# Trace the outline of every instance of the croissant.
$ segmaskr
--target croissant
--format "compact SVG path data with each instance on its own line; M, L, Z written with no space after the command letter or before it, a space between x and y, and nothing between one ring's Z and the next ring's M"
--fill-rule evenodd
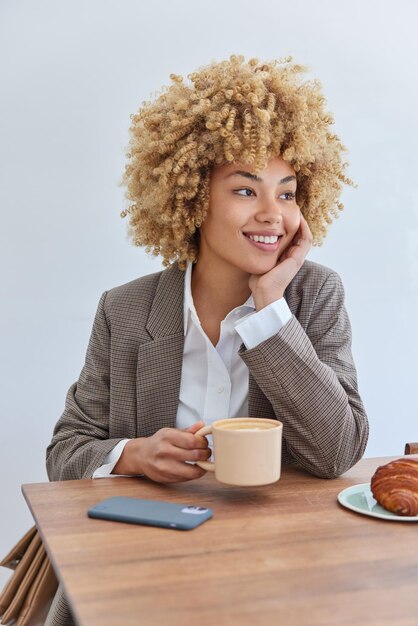
M385 465L378 467L371 480L371 490L376 501L384 508L400 516L414 516L418 515L418 459L414 459L402 458L388 463Z

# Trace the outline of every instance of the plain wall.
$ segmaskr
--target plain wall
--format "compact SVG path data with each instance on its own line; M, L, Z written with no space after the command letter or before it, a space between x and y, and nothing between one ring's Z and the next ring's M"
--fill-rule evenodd
M322 81L330 110L335 114L337 130L349 150L350 174L359 187L344 193L345 210L333 226L323 247L311 251L310 258L336 269L343 278L353 330L353 346L361 390L372 426L367 456L402 455L404 442L418 437L418 414L415 401L417 384L418 218L416 155L418 142L416 68L418 48L415 30L418 14L415 1L363 0L338 1L214 0L210 2L155 0L150 4L137 0L1 0L0 5L0 238L1 270L0 452L1 476L0 557L32 522L20 490L21 483L45 481L44 456L54 425L62 411L67 388L79 376L99 296L104 290L160 268L161 264L127 242L126 223L118 214L126 206L119 182L123 172L131 112L169 81L169 73L186 74L212 60L221 60L234 53L266 59L292 55Z

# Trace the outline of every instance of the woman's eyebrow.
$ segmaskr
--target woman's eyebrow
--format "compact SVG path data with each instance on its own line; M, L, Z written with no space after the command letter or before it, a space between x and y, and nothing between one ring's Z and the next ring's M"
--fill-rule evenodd
M246 178L248 178L257 182L263 182L262 178L261 178L256 175L246 171L242 171L238 170L240 171L235 171L229 174L226 178L237 175L242 176Z
M285 177L279 181L279 184L287 184L288 182L297 181L296 176L292 175L288 175L290 176Z
M263 182L263 179L256 175L249 172L239 170L233 172L226 176L226 178L228 178L232 176L239 175L257 182ZM290 182L295 180L296 182L296 176L292 175L290 175L283 178L278 181L278 184L286 184Z

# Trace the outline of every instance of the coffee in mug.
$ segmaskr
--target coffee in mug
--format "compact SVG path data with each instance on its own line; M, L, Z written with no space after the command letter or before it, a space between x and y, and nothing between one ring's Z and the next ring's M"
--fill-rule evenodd
M271 419L242 417L218 420L194 433L202 436L213 434L215 462L201 461L196 463L205 470L215 472L216 479L223 483L239 486L257 486L275 483L280 477L281 465L282 423Z

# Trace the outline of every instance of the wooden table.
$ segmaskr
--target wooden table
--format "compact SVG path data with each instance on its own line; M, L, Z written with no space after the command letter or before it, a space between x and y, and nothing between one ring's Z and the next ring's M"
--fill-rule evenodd
M336 498L340 490L353 484L369 481L376 467L390 459L366 459L337 480L317 479L293 468L284 469L281 481L271 486L245 489L221 485L210 474L196 481L168 486L158 485L142 478L116 478L23 485L23 491L59 577L64 586L78 624L84 626L182 626L189 625L292 626L389 625L418 625L418 524L385 521L360 515L340 507ZM114 494L195 504L213 508L214 518L192 531L178 531L89 519L85 513L90 506Z

